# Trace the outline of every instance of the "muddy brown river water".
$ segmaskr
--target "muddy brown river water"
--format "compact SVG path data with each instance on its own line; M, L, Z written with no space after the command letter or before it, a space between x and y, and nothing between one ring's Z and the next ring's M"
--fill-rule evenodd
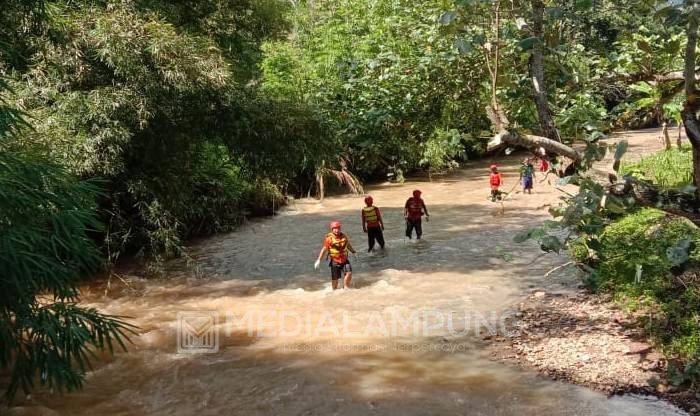
M545 272L568 261L565 256L542 255L534 243L513 244L513 234L548 219L547 204L556 203L560 193L548 185L537 183L533 195L515 194L502 206L488 201L487 162L474 162L452 175L435 180L373 186L368 189L385 216L387 252L368 255L360 223L362 197L348 196L296 201L274 218L251 221L237 232L208 239L193 247L200 277L180 268L169 280L135 281L132 290L115 289L106 297L86 291L85 303L112 314L127 315L142 329L127 354L121 353L89 374L85 390L67 396L41 392L19 403L22 414L99 415L647 415L678 415L685 414L661 401L632 396L610 398L584 388L557 382L490 360L479 343L485 334L495 330L527 292L537 289L563 292L577 283L575 272L564 269L545 278ZM343 220L344 230L361 255L353 261L354 289L331 291L328 267L315 271L312 267L329 221ZM432 216L424 225L425 242L409 243L404 240L402 206L414 188L420 188ZM217 352L192 353L178 349L178 328L201 329L218 335ZM518 158L502 160L507 190L515 183ZM184 319L194 319L189 327L180 327Z

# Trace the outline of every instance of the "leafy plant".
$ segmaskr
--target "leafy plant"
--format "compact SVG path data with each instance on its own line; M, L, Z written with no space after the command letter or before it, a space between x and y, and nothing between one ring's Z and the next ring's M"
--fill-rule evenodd
M429 139L423 145L423 156L419 163L433 172L437 172L455 167L454 158L465 158L465 152L461 134L455 129L446 130L440 129L436 129Z
M640 161L631 163L627 162L621 164L621 173L630 175L650 181L665 188L679 188L693 184L692 175L692 151L688 146L680 149L674 148L666 150L647 156L642 157Z
M0 120L11 121L0 128L0 368L11 376L4 397L10 401L19 389L29 394L37 383L53 388L73 390L81 387L95 349L113 352L115 347L126 349L127 336L134 328L120 317L104 315L91 308L78 306L78 281L83 274L96 271L102 264L102 256L91 236L103 230L95 212L95 199L101 193L94 182L77 180L62 167L38 157L13 150L12 142L19 132L13 125L19 114L0 107ZM5 103L3 91L0 87L0 102Z

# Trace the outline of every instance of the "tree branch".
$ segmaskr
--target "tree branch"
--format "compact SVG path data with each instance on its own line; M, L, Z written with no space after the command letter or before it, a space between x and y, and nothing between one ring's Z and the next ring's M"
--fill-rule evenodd
M687 218L696 223L700 222L700 214L697 209L696 201L692 197L680 192L671 190L662 190L650 184L631 177L626 177L624 181L607 185L606 187L609 193L618 197L632 197L637 205L654 208L676 216Z
M525 134L520 134L516 132L509 131L505 131L495 135L488 144L488 151L505 144L524 147L535 150L541 147L551 153L567 157L575 161L582 161L583 155L575 149L555 140L540 136Z

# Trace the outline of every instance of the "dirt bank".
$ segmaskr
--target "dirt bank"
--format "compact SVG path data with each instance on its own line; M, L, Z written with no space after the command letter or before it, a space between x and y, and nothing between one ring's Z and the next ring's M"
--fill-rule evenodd
M485 337L491 355L495 360L510 363L526 369L534 370L553 379L581 385L611 395L630 393L650 395L665 399L694 415L700 414L700 388L679 388L672 385L667 378L669 361L651 342L643 330L643 316L626 316L608 297L594 294L580 288L574 291L554 292L541 289L534 290L520 304L516 313L508 318L505 333ZM638 160L642 157L662 149L661 132L660 128L619 133L606 140L611 145L621 140L627 140L630 146L624 160ZM611 171L612 157L594 165L594 173L604 176Z
M518 306L518 312L506 319L506 333L484 337L489 343L490 354L494 359L514 364L527 369L535 370L553 379L582 385L610 395L626 393L633 393L653 395L670 401L692 414L700 414L700 402L696 390L675 388L666 378L668 363L666 357L654 348L640 328L640 320L644 317L624 315L607 297L592 294L584 290L565 293L550 292L535 290Z

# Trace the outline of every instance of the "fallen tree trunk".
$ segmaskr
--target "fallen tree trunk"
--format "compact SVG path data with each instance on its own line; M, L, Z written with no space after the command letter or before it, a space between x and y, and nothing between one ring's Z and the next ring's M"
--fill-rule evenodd
M579 162L583 159L583 155L575 149L560 142L545 137L527 134L521 134L511 131L504 131L495 135L488 143L488 150L494 149L505 144L528 148L534 151L541 147L551 154L564 156L575 162Z
M542 129L542 133L549 137L524 134L509 130L510 124L506 116L504 109L500 104L496 93L498 81L499 31L499 8L500 2L496 0L494 26L495 41L493 48L495 53L494 68L489 63L489 70L492 81L491 89L492 97L491 105L486 107L486 113L496 134L489 142L487 147L489 151L507 144L528 148L534 152L541 148L545 149L550 154L562 156L569 159L567 166L562 172L568 171L575 167L577 162L583 160L583 155L571 147L561 143L561 138L552 119L547 100L544 72L544 65L543 46L539 43L535 44L531 68L531 75L535 94L534 99L538 112L538 116ZM535 9L534 36L541 38L543 33L544 3L540 0L531 0ZM490 62L487 54L487 64ZM487 51L491 54L491 47Z

